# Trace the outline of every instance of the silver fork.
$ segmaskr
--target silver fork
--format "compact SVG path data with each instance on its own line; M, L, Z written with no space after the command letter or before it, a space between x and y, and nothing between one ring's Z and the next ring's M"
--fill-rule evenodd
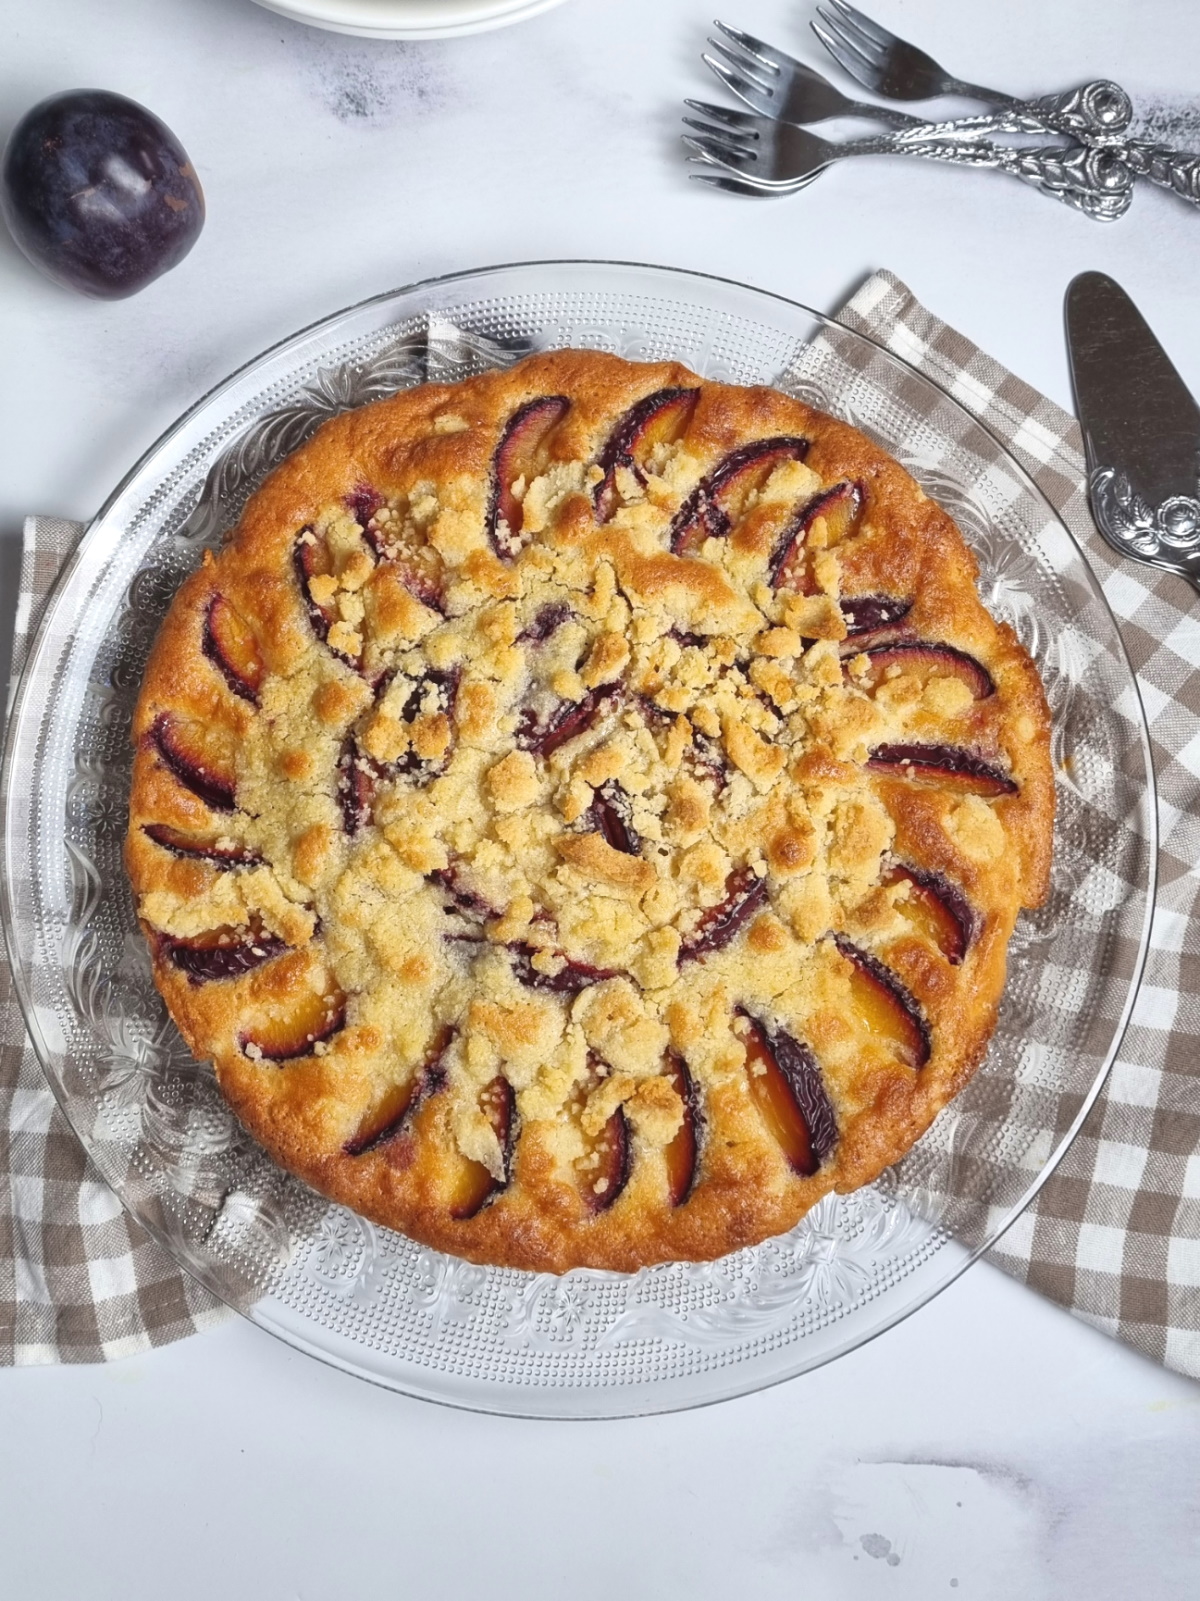
M787 193L808 183L838 159L856 155L899 154L1006 171L1097 220L1115 220L1129 208L1133 180L1127 169L1105 150L1078 146L1065 149L1017 150L981 140L952 141L943 137L918 141L915 129L842 143L828 142L798 125L691 99L685 103L708 120L683 119L700 137L684 136L684 142L704 163L721 169L762 193Z
M716 20L714 25L724 37L707 39L715 54L703 53L702 60L731 92L762 115L803 125L841 117L870 118L898 130L918 129L923 136L931 136L936 125L955 137L969 137L974 134L1046 132L1046 120L1015 101L996 113L936 124L897 109L851 100L813 68L749 33ZM1117 86L1088 85L1080 94Z
M702 60L728 89L756 111L774 118L799 123L813 123L840 117L867 117L894 128L910 127L919 120L911 114L891 108L851 100L814 69L748 33L728 26L717 18L713 24L725 38L709 37L707 42L718 55L702 54Z
M825 29L814 22L809 25L826 49L853 79L885 98L903 101L918 101L950 96L984 101L1029 119L1035 131L1055 131L1077 137L1107 139L1121 135L1130 123L1133 108L1128 96L1117 84L1100 80L1063 94L1023 102L1006 93L955 78L923 51L880 26L844 0L826 0L830 9L817 8Z
M999 91L956 79L923 51L885 29L844 0L826 0L830 9L817 9L825 29L814 22L810 26L826 49L851 77L873 92L898 101L926 100L948 95L981 100L1033 118L1038 129L1069 134L1091 145L1105 147L1126 166L1130 176L1139 175L1200 207L1200 157L1151 141L1125 137L1133 114L1129 97L1117 84L1099 80L1067 93L1023 102Z

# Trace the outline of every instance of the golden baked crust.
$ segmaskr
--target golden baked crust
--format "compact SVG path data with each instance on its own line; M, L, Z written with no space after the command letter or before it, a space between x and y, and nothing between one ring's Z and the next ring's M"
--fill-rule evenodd
M710 1258L789 1228L826 1191L857 1188L902 1155L973 1073L992 1033L1014 918L1046 893L1054 802L1046 702L1030 657L978 601L975 564L950 518L860 432L775 391L702 382L685 368L564 350L452 386L424 386L331 420L256 493L229 542L179 589L150 659L137 711L127 862L160 991L193 1052L214 1061L222 1090L248 1128L288 1170L375 1220L467 1258L543 1271Z

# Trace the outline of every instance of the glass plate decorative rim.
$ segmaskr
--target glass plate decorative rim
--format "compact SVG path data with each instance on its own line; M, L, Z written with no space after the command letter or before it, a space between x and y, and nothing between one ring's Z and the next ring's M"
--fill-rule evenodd
M1136 680L1115 619L1078 543L1007 448L949 392L877 341L795 301L714 275L627 262L542 260L447 274L371 297L306 327L247 362L182 415L127 473L89 527L53 587L14 696L3 769L4 893L0 909L19 1002L45 1075L68 1120L130 1212L196 1281L296 1348L391 1389L460 1407L530 1417L615 1417L699 1406L762 1388L821 1364L882 1333L945 1287L1009 1228L1054 1170L1099 1094L1131 1014L1148 947L1157 863L1157 809L1148 731ZM87 563L110 575L122 559L127 513L138 495L145 512L184 469L171 455L192 438L190 482L204 488L247 420L230 402L253 391L250 420L272 410L266 393L348 366L347 342L437 316L457 326L499 304L567 304L573 294L595 307L591 323L572 326L605 349L605 318L626 302L674 308L650 360L671 355L732 381L776 381L780 370L739 377L735 357L718 353L717 328L742 328L745 341L774 338L787 353L788 387L821 404L824 383L842 386L829 407L847 414L855 380L836 365L844 357L879 363L926 406L931 431L951 420L964 437L981 440L1032 507L1070 573L1112 676L1112 719L1120 699L1135 823L1127 824L1136 859L1126 882L1124 944L1107 1015L1069 1126L1058 1139L1046 1127L1030 1158L1001 1158L1005 1195L951 1239L944 1210L921 1208L934 1190L917 1160L911 1180L898 1188L889 1174L873 1189L826 1203L791 1235L715 1264L694 1265L682 1302L667 1313L634 1291L647 1275L507 1275L425 1252L323 1201L272 1168L301 1224L263 1278L263 1249L280 1243L263 1197L227 1189L204 1236L189 1234L144 1172L121 1171L111 1130L75 1066L36 959L52 923L63 940L46 967L62 964L77 912L35 923L33 882L50 841L38 794L55 727L65 726L73 688L67 668L81 610L68 614ZM570 1348L619 1279L625 1344L615 1380ZM970 530L974 517L1006 560L1016 546L992 521L1008 514L990 503L982 512L953 475L905 461ZM311 1257L321 1293L341 1297L335 1328L283 1294L297 1261ZM452 1373L411 1357L414 1327L460 1353ZM502 1355L476 1338L499 1280L505 1285ZM673 1372L654 1352L708 1339L705 1362ZM795 1332L803 1298L839 1295L846 1303ZM416 1324L378 1320L400 1285ZM172 1157L194 1177L199 1159L191 1145ZM207 1094L212 1084L189 1064L189 1085ZM558 1364L565 1377L538 1377L540 1359ZM704 351L700 362L683 331L691 325ZM177 1108L155 1102L155 1115L168 1121ZM474 331L484 346L495 331L490 324ZM804 362L818 348L829 369ZM84 725L70 726L73 757ZM65 841L73 872L81 853Z

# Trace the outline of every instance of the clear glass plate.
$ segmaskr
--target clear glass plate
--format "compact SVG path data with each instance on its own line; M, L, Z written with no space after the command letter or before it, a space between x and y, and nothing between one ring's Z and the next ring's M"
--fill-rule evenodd
M1153 908L1155 808L1148 738L1135 681L1099 586L1065 528L1016 462L955 400L883 349L800 305L733 283L658 267L572 262L516 265L455 276L390 293L327 319L253 361L188 412L128 475L91 526L56 586L18 690L5 764L5 921L19 994L48 1080L80 1138L133 1215L204 1285L291 1344L373 1381L428 1399L517 1416L624 1416L713 1402L791 1377L861 1344L924 1303L1000 1235L1051 1171L1098 1091L1132 1007ZM129 724L148 649L179 581L234 522L250 489L329 414L430 377L461 376L536 349L583 345L638 359L678 358L706 377L780 385L850 420L887 446L956 518L979 557L984 602L1012 625L1039 662L1052 707L1059 782L1053 884L1047 905L1018 924L1000 1023L983 1068L903 1162L870 1190L826 1199L792 1233L714 1263L666 1265L627 1276L579 1270L560 1278L479 1267L429 1251L325 1201L274 1166L227 1112L208 1067L193 1062L156 996L121 861L130 768Z

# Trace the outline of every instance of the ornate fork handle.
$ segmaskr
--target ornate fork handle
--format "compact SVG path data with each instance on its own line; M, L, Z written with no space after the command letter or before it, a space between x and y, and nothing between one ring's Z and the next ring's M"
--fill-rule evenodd
M1200 155L1183 152L1145 140L1133 139L1111 147L1113 153L1125 163L1132 173L1146 178L1157 185L1169 189L1192 204L1200 205Z
M1131 99L1120 86L1109 80L1097 80L1062 94L1042 97L1017 108L1039 124L1033 131L1043 130L1068 134L1086 143L1101 142L1122 136L1131 122L1133 111Z
M1106 150L1126 165L1132 175L1145 178L1193 204L1200 205L1200 156L1147 140L1125 137L1133 115L1131 99L1119 85L1107 80L1097 80L1067 93L1014 104L998 112L939 124L927 123L908 127L898 136L910 142L945 136L952 139L997 133L1023 133L1054 132L1068 135L1093 148ZM1101 186L1116 191L1120 185L1108 180Z
M1079 209L1094 220L1106 221L1119 219L1128 210L1133 198L1133 174L1117 153L1106 147L1079 146L1063 149L1013 150L995 146L997 165L1047 194Z
M1121 138L1132 117L1132 104L1127 94L1115 82L1096 80L1069 92L1024 102L1015 101L998 111L939 123L914 123L905 129L903 138L933 137L970 138L977 134L1004 133L1034 134L1046 132L1066 134L1086 143L1106 143Z
M1087 144L1109 149L1133 174L1168 189L1192 204L1200 205L1200 155L1184 152L1149 140L1125 137L1132 117L1132 105L1127 94L1115 82L1097 81L1071 93L1032 103L1035 111L1046 111L1043 126L1072 134Z
M1115 220L1124 214L1132 200L1133 175L1117 151L1098 147L1051 148L1019 150L970 140L959 143L934 137L926 142L910 141L908 135L875 141L860 141L857 153L889 153L913 155L954 164L1001 169L1039 189L1043 193L1072 206L1095 220Z

